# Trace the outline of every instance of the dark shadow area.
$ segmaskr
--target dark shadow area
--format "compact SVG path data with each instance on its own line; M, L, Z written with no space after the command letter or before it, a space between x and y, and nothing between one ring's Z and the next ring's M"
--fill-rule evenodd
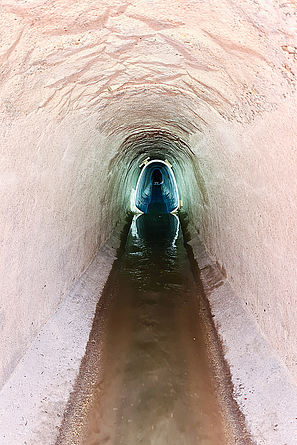
M175 215L169 214L148 213L140 216L136 219L136 225L138 236L145 242L150 244L161 243L173 243L178 234L179 220Z

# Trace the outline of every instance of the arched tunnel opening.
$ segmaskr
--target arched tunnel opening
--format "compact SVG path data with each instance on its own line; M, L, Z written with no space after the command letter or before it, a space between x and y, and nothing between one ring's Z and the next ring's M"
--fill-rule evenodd
M177 210L179 206L179 194L174 174L171 169L171 165L161 160L152 160L145 164L138 180L135 192L135 207L144 213L170 213Z
M152 174L152 178L151 178L153 185L161 185L163 181L162 173L161 173L160 169L156 168L153 172Z
M215 398L229 402L218 410L230 434L228 445L237 438L243 443L296 445L297 430L296 239L297 190L296 121L296 1L226 1L211 4L205 1L123 0L30 2L4 0L0 19L1 43L0 147L1 151L0 257L0 404L0 445L53 444L67 419L71 422L71 395L86 364L87 351L92 348L92 327L98 319L96 309L111 296L112 280L122 257L128 275L129 263L145 282L145 272L136 268L143 262L166 293L160 298L178 326L193 327L183 317L186 310L194 320L195 311L186 298L179 300L180 307L174 312L169 290L188 289L185 281L194 285L207 346L206 361L213 361ZM167 426L183 425L183 403L195 410L190 390L184 400L179 389L172 387L179 410L168 411ZM195 340L181 348L182 333L165 324L182 354L196 357ZM185 269L184 281L178 271L172 272L172 283L163 281L171 275L166 267L174 262L163 256L164 251L178 258ZM120 350L109 335L106 323L101 319L99 344L107 336L106 356ZM115 332L124 324L135 328L125 308L110 323ZM186 386L185 372L194 375L197 367L186 370L181 359L178 374L182 388ZM153 311L157 306L155 290L148 298L137 297ZM88 404L84 398L76 406L80 413L88 411ZM159 374L155 369L145 380L157 382ZM70 443L79 444L79 434L73 434ZM157 272L150 271L151 262L159 264ZM122 415L130 425L130 411ZM113 417L117 412L105 402ZM108 432L101 433L104 440L108 443ZM125 224L133 218L129 232ZM94 391L100 393L100 380ZM163 323L156 319L155 327Z

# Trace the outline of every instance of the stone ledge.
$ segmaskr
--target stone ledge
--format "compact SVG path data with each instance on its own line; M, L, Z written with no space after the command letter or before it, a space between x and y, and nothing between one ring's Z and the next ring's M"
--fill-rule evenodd
M219 269L207 253L194 228L189 226L191 240L187 243L192 247L193 253L201 272L200 276L205 293L209 301L214 322L219 336L221 340L225 357L230 369L234 391L233 396L246 420L246 426L252 438L257 445L296 445L297 437L297 389L294 381L286 368L262 334L256 322L242 301L233 291L228 281L221 273Z
M91 264L63 301L55 313L35 340L0 394L0 445L51 445L55 443L62 420L65 408L80 368L80 364L84 356L96 309L97 304L100 298L116 257L117 250L121 243L120 236L125 223L118 225L108 240L99 251Z

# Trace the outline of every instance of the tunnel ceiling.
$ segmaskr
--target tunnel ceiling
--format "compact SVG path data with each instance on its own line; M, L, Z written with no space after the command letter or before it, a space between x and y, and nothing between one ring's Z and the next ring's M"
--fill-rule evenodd
M98 113L98 128L110 132L117 131L129 133L138 128L164 127L184 131L202 130L212 112L226 119L242 121L251 120L255 115L274 108L277 99L283 95L291 94L295 87L295 63L297 51L294 45L293 36L296 30L296 2L274 2L273 5L263 1L251 2L242 1L202 2L181 0L170 2L153 0L124 2L120 1L7 1L3 0L1 17L2 25L1 57L2 77L1 106L7 124L16 116L21 117L31 113L47 111L60 120L68 114L77 112Z

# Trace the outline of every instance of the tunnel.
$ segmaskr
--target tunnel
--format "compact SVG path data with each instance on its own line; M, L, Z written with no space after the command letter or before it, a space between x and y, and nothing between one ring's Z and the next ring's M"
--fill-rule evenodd
M177 210L179 206L179 196L176 181L170 165L164 161L160 160L151 160L144 166L138 179L135 194L135 205L142 213L170 213Z
M124 223L132 212L144 219L159 205L164 219L176 211L187 215L188 246L200 269L199 273L230 374L234 395L255 443L296 445L297 367L296 287L297 283L296 228L297 197L296 110L296 1L237 1L222 2L149 0L55 1L35 0L31 2L5 0L2 6L0 126L1 168L1 222L0 373L2 425L1 445L18 445L22 442L49 444L57 432L87 346L97 304L116 258ZM44 391L53 391L52 401ZM52 365L58 353L60 362Z

